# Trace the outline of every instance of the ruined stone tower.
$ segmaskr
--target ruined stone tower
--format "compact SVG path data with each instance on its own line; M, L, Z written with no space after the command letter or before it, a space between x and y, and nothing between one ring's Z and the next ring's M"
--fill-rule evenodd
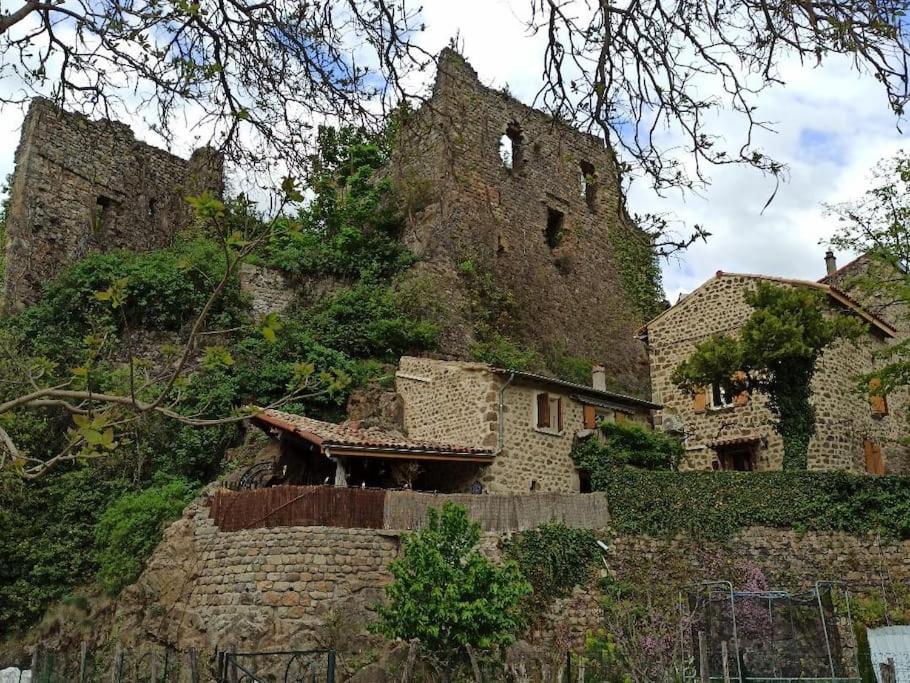
M137 140L128 125L110 121L92 121L81 115L65 112L46 99L34 99L24 121L12 184L6 230L6 253L2 303L5 310L15 311L38 300L42 286L65 266L93 252L117 249L148 250L170 245L176 233L190 224L192 216L184 197L204 191L223 192L223 163L220 155L209 149L198 149L188 161Z
M622 203L615 156L600 138L585 134L480 83L474 69L455 51L442 52L432 97L403 126L394 167L409 212L404 241L421 259L418 269L433 279L457 318L468 318L472 295L458 266L469 261L492 275L498 290L511 296L515 303L514 335L537 348L548 347L607 366L611 386L639 392L646 391L648 371L644 346L634 335L646 318L624 278L619 250L632 239L643 244L646 258L651 255L649 238L630 221ZM471 343L470 324L453 324L444 337L444 352L463 356Z

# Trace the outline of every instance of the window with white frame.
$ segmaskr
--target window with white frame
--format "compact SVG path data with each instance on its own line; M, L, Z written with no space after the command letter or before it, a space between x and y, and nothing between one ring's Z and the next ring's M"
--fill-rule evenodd
M535 423L538 430L554 433L561 433L563 428L563 409L561 397L541 392L536 395L535 408Z
M717 410L735 406L736 396L734 392L716 384L709 385L708 395L710 400L710 409Z

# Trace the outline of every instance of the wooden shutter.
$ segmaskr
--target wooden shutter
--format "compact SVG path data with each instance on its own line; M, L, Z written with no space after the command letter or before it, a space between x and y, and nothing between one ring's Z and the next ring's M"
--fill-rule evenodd
M583 406L583 413L584 429L596 429L596 410L594 406L588 405Z
M869 401L873 415L883 416L888 414L887 400L884 394L879 393L882 385L880 378L871 378L868 383L869 391Z
M749 404L749 391L743 390L736 395L734 399L734 407L743 407ZM744 371L739 371L734 374L734 380L738 382L742 382L746 379L746 375Z
M563 418L562 401L562 397L556 399L557 415L557 430L561 432L563 429Z
M706 411L707 403L707 393L705 388L697 388L692 397L692 406L695 413L703 413Z
M537 428L550 428L549 402L549 396L545 393L539 393L537 396Z
M626 414L618 411L614 412L614 422L619 423L626 422L628 418Z
M885 473L885 470L881 446L870 439L864 440L864 451L866 468L866 472L872 474L881 475Z

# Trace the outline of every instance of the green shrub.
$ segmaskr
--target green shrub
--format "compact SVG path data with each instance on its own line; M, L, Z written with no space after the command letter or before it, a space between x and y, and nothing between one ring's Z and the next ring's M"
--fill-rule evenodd
M678 439L635 423L605 422L600 423L599 428L602 438L592 438L578 444L573 450L572 456L578 467L590 473L593 483L609 475L612 469L624 466L631 466L653 470L663 470L676 469L685 452Z
M365 358L370 357L394 359L407 352L435 348L439 331L436 324L410 316L396 289L373 281L364 281L343 290L324 300L305 313L306 328L312 338L317 339L324 345L355 357Z
M519 371L540 372L544 370L546 365L542 355L536 350L525 348L506 336L499 334L493 334L485 341L478 341L470 346L469 353L472 359L497 367Z
M96 556L99 565L98 580L102 587L110 593L116 593L139 576L146 560L159 541L164 527L178 517L193 497L194 488L183 479L158 477L150 488L137 492L125 493L110 504L101 515L95 527Z
M330 274L347 278L388 278L414 263L414 257L398 239L404 224L399 201L390 179L380 174L388 160L388 146L383 136L373 136L360 129L348 126L337 129L321 126L317 136L317 152L312 158L312 169L305 180L315 196L295 219L281 222L266 250L265 259L272 266L297 274Z
M126 320L132 327L156 330L177 330L195 318L222 274L224 262L214 242L198 241L179 245L169 249L140 253L121 251L90 255L66 269L47 285L39 303L25 311L14 321L26 337L34 341L37 351L57 356L61 340L81 347L82 337L99 324L119 331ZM235 281L229 285L213 309L212 320L229 328L236 322L244 306L238 285ZM120 309L113 311L108 303L97 300L96 294L126 277L126 301Z
M55 469L39 481L23 481L14 475L0 476L0 534L3 550L0 554L0 633L9 634L23 631L42 614L47 605L68 593L72 586L90 581L98 567L92 550L94 540L93 527L101 510L127 489L128 482L94 466Z
M574 587L584 585L591 576L593 567L599 555L596 535L593 531L570 528L560 522L550 522L534 529L518 533L503 545L504 555L515 562L522 574L531 584L535 598L534 603L539 608L543 608L551 599L566 596Z
M440 510L430 508L427 528L405 536L402 555L389 566L395 580L385 589L390 603L376 607L379 617L372 630L390 638L417 639L446 666L464 660L468 647L484 650L511 643L521 626L520 600L532 590L512 561L498 567L476 550L480 537L480 526L470 520L464 508L447 502Z

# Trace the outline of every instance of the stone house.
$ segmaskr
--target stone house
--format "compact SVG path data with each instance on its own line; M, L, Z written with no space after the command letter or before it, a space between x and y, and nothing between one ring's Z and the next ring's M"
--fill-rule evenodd
M482 363L402 357L396 375L396 392L400 407L398 429L377 426L369 420L350 421L339 425L268 410L253 418L255 423L279 439L283 449L279 460L287 483L333 483L337 485L402 486L445 492L527 493L532 492L574 492L590 490L569 456L578 434L587 435L600 420L631 421L650 426L652 411L660 408L655 403L606 391L604 368L594 366L591 387L534 374L497 368Z
M687 455L682 467L692 469L773 470L782 468L783 448L781 437L776 433L766 397L760 394L729 396L713 385L692 395L683 391L669 379L676 368L694 351L696 344L717 333L735 333L753 312L743 297L759 280L790 287L809 287L823 292L833 309L859 316L867 325L868 333L859 342L839 342L822 353L812 383L812 400L816 410L817 431L809 446L808 463L809 469L878 473L902 473L908 470L910 452L901 442L907 426L907 396L861 395L856 377L873 369L873 352L893 342L899 332L894 327L866 309L832 284L757 275L720 272L646 325L642 335L648 344L654 400L663 406L654 420L658 428L684 436Z

